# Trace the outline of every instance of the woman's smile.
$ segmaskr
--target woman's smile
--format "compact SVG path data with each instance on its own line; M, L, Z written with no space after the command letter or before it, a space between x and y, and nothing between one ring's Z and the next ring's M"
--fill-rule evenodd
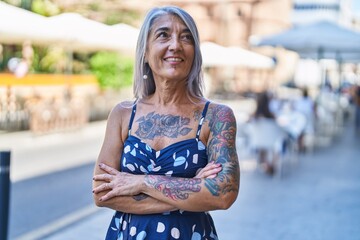
M172 63L178 63L184 61L180 58L176 57L167 57L169 58L165 58L165 61Z

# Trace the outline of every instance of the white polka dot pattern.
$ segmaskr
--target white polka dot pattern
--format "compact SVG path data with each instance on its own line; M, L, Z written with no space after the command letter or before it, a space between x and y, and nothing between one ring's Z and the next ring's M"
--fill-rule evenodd
M164 232L165 228L165 226L162 222L158 222L157 228L157 232L160 233Z
M180 233L179 229L174 227L174 228L171 229L171 236L176 239L179 239L180 237Z
M134 226L130 228L130 234L131 236L135 236L136 234L136 230L137 232L136 226L135 228Z
M197 164L198 162L198 154L194 154L193 156L193 160L192 160L194 164Z
M136 240L144 240L145 239L147 234L146 233L145 231L142 231L137 235Z

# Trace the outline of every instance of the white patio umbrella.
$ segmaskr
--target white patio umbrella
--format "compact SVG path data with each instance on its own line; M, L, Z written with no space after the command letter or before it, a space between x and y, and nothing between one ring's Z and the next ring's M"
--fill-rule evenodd
M220 45L216 44L212 42L204 42L200 45L203 61L203 65L207 67L219 66L223 66L232 65L231 58L230 60L228 56L226 56L226 48Z
M343 62L347 61L351 62L360 60L360 33L356 31L349 29L332 22L324 21L320 21L311 24L296 26L277 34L261 38L260 39L251 41L251 44L257 46L269 46L280 47L297 52L302 58L325 59L336 59Z
M203 65L207 67L218 66L242 66L247 67L253 69L272 69L275 65L273 60L266 56L247 50L243 49L239 47L225 47L212 42L205 42L201 44L201 50L203 58Z
M110 37L106 39L110 42L107 44L113 46L121 51L132 55L135 55L135 51L138 37L139 33L139 29L124 23L121 23L110 26L111 32L111 36Z
M303 25L293 27L280 33L262 38L256 41L250 41L252 45L261 46L278 46L297 52L302 59L313 59L317 60L328 59L335 59L338 63L338 71L339 87L341 84L341 74L342 64L346 62L360 62L360 32L339 25L333 22L325 21L319 21L314 23ZM325 68L322 67L321 75L319 80L321 85L326 84L326 75Z
M109 26L99 22L92 20L88 19L77 13L63 13L58 15L47 18L49 24L54 28L56 28L62 35L63 42L62 46L69 50L78 51L86 51L109 50L113 50L111 46L107 46L105 42L109 32ZM71 40L71 44L67 43Z
M26 41L30 41L34 45L58 45L72 51L96 51L101 50L120 51L133 54L137 41L138 29L125 24L118 24L111 26L92 20L86 18L76 13L65 13L50 17L45 17L35 13L1 2L0 3L0 43L13 44L21 44Z
M271 69L275 67L275 63L273 59L267 56L251 51L239 47L231 46L233 47L228 47L227 51L231 53L232 55L237 56L236 61L239 65L246 66L253 69Z
M7 4L3 2L0 2L0 43L11 44L21 44L26 41L30 41L34 44L43 45L48 45L56 42L61 38L61 34L55 29L51 27L47 21L47 18L38 14Z
M63 34L65 48L75 51L96 51L100 50L121 51L126 53L131 52L135 49L138 33L137 29L125 24L118 24L111 26L86 18L79 14L75 13L65 13L50 17L47 19L51 25ZM66 43L71 40L71 45Z

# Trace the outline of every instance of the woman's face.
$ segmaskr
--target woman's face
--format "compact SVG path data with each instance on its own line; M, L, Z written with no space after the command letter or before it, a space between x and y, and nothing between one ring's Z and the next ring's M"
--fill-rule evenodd
M186 80L193 64L194 56L194 47L193 38L190 31L179 17L169 14L161 16L154 21L153 25L148 37L148 44L145 58L153 72L154 79L160 79L170 80L168 79L179 81Z

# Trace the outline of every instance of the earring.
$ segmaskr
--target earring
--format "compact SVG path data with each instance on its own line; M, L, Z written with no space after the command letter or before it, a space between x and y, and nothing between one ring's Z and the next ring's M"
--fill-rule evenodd
M143 77L144 80L148 79L148 75L146 74L144 74Z

